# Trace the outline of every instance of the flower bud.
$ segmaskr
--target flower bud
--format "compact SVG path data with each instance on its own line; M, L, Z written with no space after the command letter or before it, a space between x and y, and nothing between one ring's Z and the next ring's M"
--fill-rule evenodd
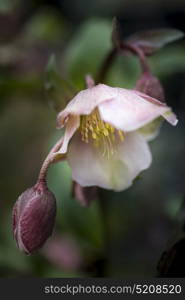
M40 248L44 244L47 239L52 233L53 228L56 214L56 200L53 194L47 187L45 182L41 181L34 186L28 189L20 195L13 208L13 215L12 213L13 220L13 234L15 239L17 243L18 248L23 251L27 254L31 254Z
M152 97L162 102L165 102L164 90L160 82L157 77L155 77L152 73L146 72L145 73L144 72L136 83L136 85L135 89Z

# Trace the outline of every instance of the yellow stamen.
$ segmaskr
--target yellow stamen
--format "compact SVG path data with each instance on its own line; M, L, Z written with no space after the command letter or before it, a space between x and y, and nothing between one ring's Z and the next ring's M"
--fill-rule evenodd
M81 116L81 121L80 130L82 138L82 141L88 143L91 138L93 140L93 144L97 147L101 147L103 156L107 156L107 158L108 158L115 153L115 149L114 145L115 139L116 134L120 139L123 142L125 138L124 133L123 131L115 129L112 125L106 122L102 121L99 112L97 108L93 110L93 112L89 115L85 115Z
M123 141L124 141L125 138L124 135L123 131L119 130L118 131L119 136L122 142Z

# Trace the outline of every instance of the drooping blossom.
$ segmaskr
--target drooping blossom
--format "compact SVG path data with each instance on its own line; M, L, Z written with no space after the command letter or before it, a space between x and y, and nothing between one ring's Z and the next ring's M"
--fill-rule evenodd
M118 191L123 190L129 187L140 172L146 169L150 166L152 159L151 153L145 137L140 129L161 116L173 125L177 125L177 118L167 105L151 97L136 90L131 90L108 86L103 84L99 84L80 92L70 101L64 110L59 113L57 121L58 128L65 127L65 131L63 144L59 151L62 154L66 153L67 160L72 170L72 179L82 186L97 186Z

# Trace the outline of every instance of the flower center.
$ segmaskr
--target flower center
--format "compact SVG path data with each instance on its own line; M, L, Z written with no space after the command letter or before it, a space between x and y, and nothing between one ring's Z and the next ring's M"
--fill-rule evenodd
M117 135L121 141L124 141L124 135L123 131L115 129L113 126L108 123L103 121L100 116L98 109L96 107L90 115L85 115L81 116L80 133L81 131L82 141L86 142L87 143L91 140L93 140L93 144L97 147L101 148L103 156L107 156L108 158L115 153L115 139Z

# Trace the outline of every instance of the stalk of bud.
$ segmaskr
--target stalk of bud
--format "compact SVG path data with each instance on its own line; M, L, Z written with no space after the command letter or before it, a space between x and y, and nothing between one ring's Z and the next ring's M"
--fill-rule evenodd
M20 195L13 208L13 234L15 239L17 243L18 248L27 254L31 254L40 248L45 242L52 233L54 225L56 213L56 200L53 194L47 187L45 181L40 181L34 186L28 189Z
M61 146L63 142L63 136L53 147L47 156L41 168L38 178L37 183L32 187L28 189L20 195L18 199L14 205L12 214L13 220L13 234L15 239L17 243L18 248L23 251L27 254L31 254L37 250L42 247L45 242L52 233L54 225L56 213L56 200L54 194L48 189L46 181L47 172L50 164L63 160L64 156L57 152Z

